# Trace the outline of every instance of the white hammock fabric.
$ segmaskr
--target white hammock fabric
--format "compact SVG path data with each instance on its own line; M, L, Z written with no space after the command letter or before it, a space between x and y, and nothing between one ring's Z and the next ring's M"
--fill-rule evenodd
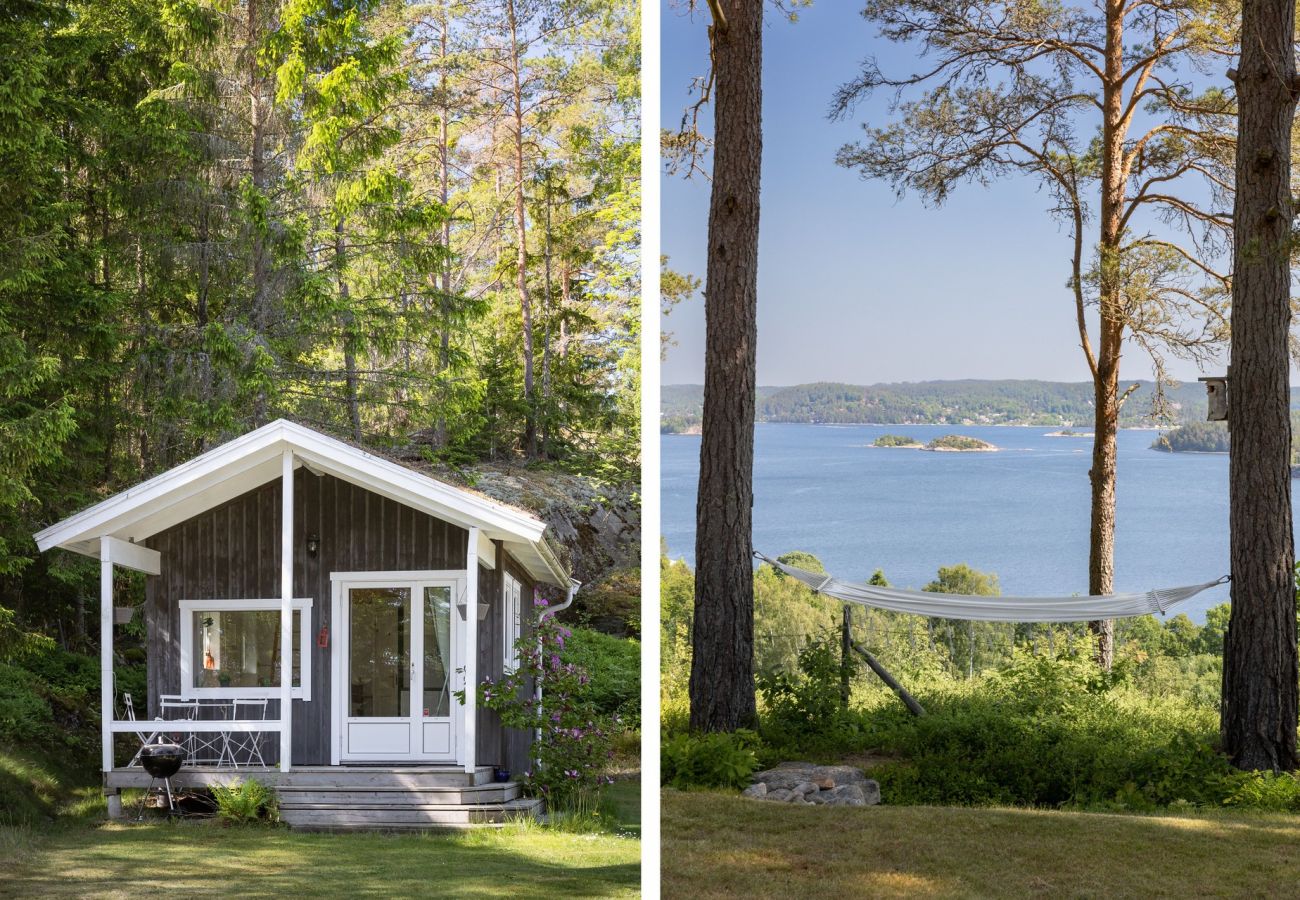
M1229 577L1198 585L1154 590L1138 593L1060 597L1020 597L961 595L894 589L840 580L787 565L755 552L756 557L804 583L816 592L850 603L897 612L949 619L1000 622L1065 622L1088 621L1167 613L1170 609L1209 589L1227 583Z

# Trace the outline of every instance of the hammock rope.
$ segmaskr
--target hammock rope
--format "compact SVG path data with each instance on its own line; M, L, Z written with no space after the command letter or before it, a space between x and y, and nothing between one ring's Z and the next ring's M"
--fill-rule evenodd
M861 606L946 619L998 622L1076 622L1131 617L1149 614L1167 615L1169 610L1205 591L1229 582L1230 576L1198 585L1150 590L1144 593L1124 593L1062 597L1028 597L964 595L905 590L839 580L829 575L815 573L784 564L754 550L755 557L805 584L815 592Z

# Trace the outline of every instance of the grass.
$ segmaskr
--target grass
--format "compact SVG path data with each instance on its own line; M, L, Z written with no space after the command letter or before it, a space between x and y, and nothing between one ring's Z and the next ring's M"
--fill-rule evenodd
M1299 896L1295 867L1300 837L1300 817L1280 814L1202 814L1139 816L1015 809L913 807L807 808L746 800L729 793L663 791L663 897L678 898L819 896L824 897L1016 897Z
M0 807L0 898L41 896L126 897L166 892L178 896L309 897L637 897L640 878L639 779L621 779L603 791L599 833L584 833L519 822L498 829L446 834L311 834L270 827L221 827L213 821L154 822L147 824L101 824L106 810L99 788L61 789L59 778L33 761L0 755L0 773L25 786L24 794L40 796L40 808L20 817Z
M164 823L137 825L69 826L35 829L28 826L0 826L0 897L62 896L91 897L131 897L165 892L173 896L314 897L622 897L638 896L640 841L615 835L563 833L539 828L510 827L459 834L311 834L266 827L224 828L211 823Z
M602 790L600 814L602 818L615 823L619 831L638 836L640 832L640 820L641 782L639 777L619 778Z

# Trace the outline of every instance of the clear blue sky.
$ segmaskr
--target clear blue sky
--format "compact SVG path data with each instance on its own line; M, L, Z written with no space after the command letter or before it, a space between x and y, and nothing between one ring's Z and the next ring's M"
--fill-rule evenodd
M1071 248L1068 234L1048 213L1049 199L1026 179L1002 179L988 188L962 185L941 209L927 208L913 197L897 200L887 184L867 181L833 163L837 148L858 136L862 120L884 123L887 99L884 94L860 108L852 121L832 122L825 116L834 89L854 75L862 58L875 54L887 71L912 73L917 65L907 52L880 39L860 17L858 0L819 0L791 25L769 10L764 53L764 145L759 287L758 383L780 385L824 380L865 383L964 378L1030 378L1082 382L1089 378L1078 340L1068 279ZM663 176L662 245L672 268L704 278L708 181ZM662 108L666 127L678 126L690 83L707 65L706 13L691 18L665 1L662 7ZM677 341L663 364L663 383L700 383L703 379L703 300L698 296L678 307L664 323ZM1125 378L1151 377L1151 367L1137 347L1126 350ZM1197 377L1195 366L1173 361L1170 373L1183 380Z

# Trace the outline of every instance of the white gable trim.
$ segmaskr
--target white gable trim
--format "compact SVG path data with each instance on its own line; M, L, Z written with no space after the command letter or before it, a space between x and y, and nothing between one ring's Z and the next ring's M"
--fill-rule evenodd
M106 536L137 542L279 477L283 450L291 450L298 465L306 465L311 471L327 473L464 528L478 527L485 538L529 547L531 562L545 567L534 575L550 574L548 580L567 581L567 575L542 542L546 524L531 515L445 483L295 423L279 419L107 499L35 534L35 540L41 552L57 546L89 556L98 556L99 537Z

